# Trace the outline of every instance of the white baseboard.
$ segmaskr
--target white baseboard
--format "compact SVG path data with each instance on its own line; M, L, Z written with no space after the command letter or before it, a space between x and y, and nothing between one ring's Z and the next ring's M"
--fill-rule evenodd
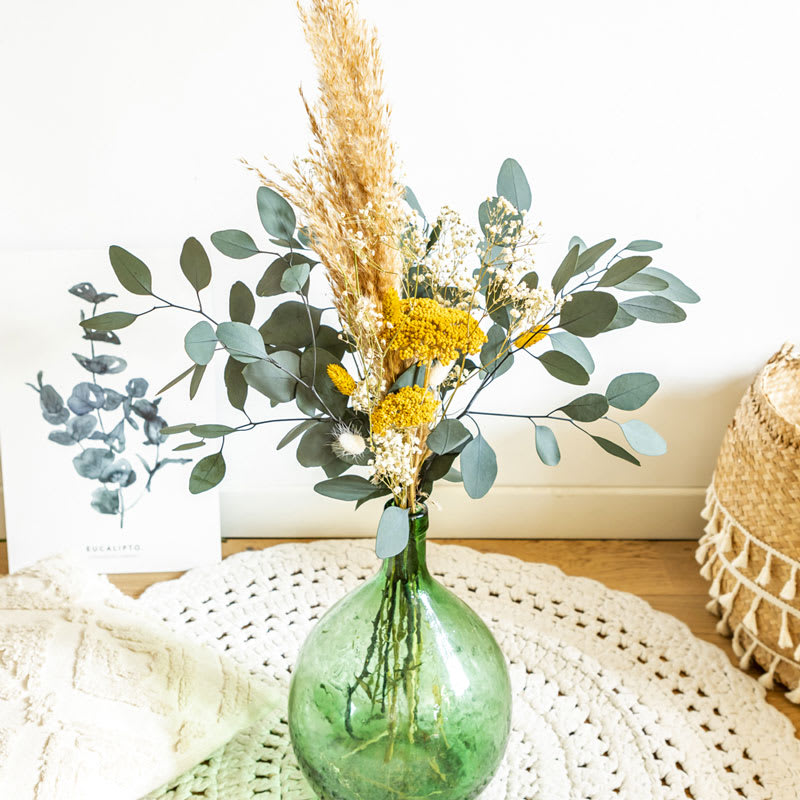
M697 539L704 524L699 517L705 493L704 487L495 487L488 496L479 501L469 500L460 485L437 487L436 498L440 510L431 502L431 536L435 538L531 538L620 539ZM357 537L374 535L382 503L374 500L355 512L353 504L324 498L305 486L280 486L261 491L221 491L222 535L229 538L284 537Z

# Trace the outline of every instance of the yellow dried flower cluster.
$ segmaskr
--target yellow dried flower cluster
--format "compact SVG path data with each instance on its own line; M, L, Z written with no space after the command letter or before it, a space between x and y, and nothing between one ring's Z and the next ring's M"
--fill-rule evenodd
M396 291L390 290L383 297L383 315L388 328L389 350L397 352L401 359L414 359L424 363L437 359L443 363L451 362L461 353L476 354L487 340L486 334L481 330L477 322L467 311L444 306L434 300L426 298L400 299Z
M517 337L514 343L517 348L526 348L546 338L550 330L549 326L546 324L533 329L532 329L523 333Z
M356 387L356 382L345 368L337 364L329 364L326 369L328 375L336 389L346 396L351 396Z
M434 393L419 386L415 385L403 387L396 392L388 395L376 406L371 415L371 426L373 434L380 435L391 428L401 429L420 426L432 422L439 406L439 400Z

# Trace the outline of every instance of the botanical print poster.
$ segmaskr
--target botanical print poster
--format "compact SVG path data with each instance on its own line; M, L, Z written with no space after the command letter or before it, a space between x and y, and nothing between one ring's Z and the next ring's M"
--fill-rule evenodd
M161 428L190 420L205 422L214 419L213 392L200 392L190 404L188 379L159 395L159 390L192 362L177 347L160 354L159 341L175 341L175 322L152 312L146 331L87 332L78 325L81 318L106 311L130 309L129 296L117 283L105 252L48 252L4 254L0 260L3 288L0 300L1 359L0 430L6 534L11 572L50 554L67 551L83 555L101 572L139 572L180 570L220 560L220 533L217 493L189 494L189 477L197 451L175 451L178 442L161 434ZM186 294L176 252L163 258L174 260L174 277L165 263L163 289L183 298Z

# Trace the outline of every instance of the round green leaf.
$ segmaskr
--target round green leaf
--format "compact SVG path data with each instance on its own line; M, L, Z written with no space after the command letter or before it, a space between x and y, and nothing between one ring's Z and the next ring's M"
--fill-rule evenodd
M267 354L262 337L258 330L242 322L223 322L218 325L216 336L227 350L231 357L243 363L250 363L265 358Z
M302 292L310 274L310 267L306 264L297 264L287 268L281 277L280 284L281 288L286 292Z
M497 476L497 462L495 452L479 432L476 437L469 441L461 452L460 459L461 472L465 489L468 495L474 499L478 499L486 495L491 488Z
M652 251L662 248L662 243L652 240L634 240L627 245L624 249L632 251L645 252Z
M588 384L590 379L587 371L580 363L570 356L565 353L554 350L543 353L538 359L549 373L554 377L561 381L575 385L584 385Z
M255 300L251 291L246 284L241 281L237 281L231 287L229 297L229 314L232 321L243 323L249 325L252 321L255 311Z
M220 252L229 257L236 259L242 259L247 258L259 253L260 251L251 236L242 230L231 229L216 232L211 235L211 242Z
M212 360L218 340L211 325L206 320L202 320L194 325L186 334L184 340L184 347L186 352L195 364L202 365L206 365Z
M605 396L597 393L588 393L577 398L561 408L569 417L575 420L583 422L593 422L605 415L609 408L609 404Z
M513 364L514 358L508 351L507 333L500 325L494 324L487 333L487 341L480 350L480 359L486 373L491 373L497 378L509 370Z
M235 429L226 425L218 424L204 424L192 426L189 430L191 434L200 438L210 439L211 438L219 438L235 432Z
M243 372L244 378L250 386L276 403L292 401L295 395L300 366L300 357L295 353L288 351L279 351L269 355L267 360L256 361L245 365Z
M376 554L378 558L384 559L396 556L404 550L408 542L410 529L408 510L391 505L383 510L378 526L376 540Z
M651 263L653 259L649 256L630 256L617 261L606 270L596 285L599 287L604 287L615 286L631 278Z
M226 466L224 458L221 452L207 456L196 463L191 473L189 485L189 490L192 494L196 494L204 492L218 485L224 477L226 470Z
M637 452L643 455L652 456L664 455L667 451L667 446L665 440L645 422L638 420L629 420L620 425L628 444Z
M471 435L467 428L457 419L442 419L430 433L427 439L427 446L433 453L440 454L452 453L471 438Z
M292 239L296 223L295 213L287 201L276 192L267 187L263 186L257 190L257 205L261 221L265 229L273 236L284 239Z
M124 328L132 324L136 319L138 315L127 312L118 311L104 313L88 319L83 320L79 323L82 328L89 330L110 331Z
M303 434L298 445L296 454L298 462L305 467L323 466L337 460L336 456L331 447L332 442L331 425L327 423L317 423Z
M625 328L635 323L636 318L629 314L623 309L619 307L613 319L605 329L604 332Z
M496 187L498 196L502 196L509 200L519 211L530 210L532 199L531 190L524 172L522 168L517 161L508 157L503 163L498 174Z
M180 257L180 264L182 272L193 287L198 292L208 286L211 280L212 273L210 261L204 247L196 238L190 237L184 243Z
M111 264L117 278L125 289L136 295L149 295L152 291L152 276L147 266L135 256L119 246L113 245L109 248L109 256Z
M674 303L666 298L661 296L642 295L620 303L620 307L635 318L654 323L677 323L686 319L686 312Z
M581 339L570 333L565 331L561 331L550 334L548 338L554 350L564 353L578 362L589 374L593 373L595 366L593 359L588 349Z
M535 443L537 454L542 462L548 466L556 466L560 461L561 456L556 437L552 430L547 426L536 424L535 429Z
M560 327L577 336L591 338L604 331L615 316L618 306L616 298L607 293L595 291L585 291L573 294L570 299L561 309L559 320Z
M336 499L351 501L369 497L375 494L379 487L358 475L345 475L340 477L329 479L316 484L313 489L319 494Z
M582 238L578 236L573 236L570 240L568 247L568 250L577 245L579 249L579 253L586 250L586 245Z
M287 301L275 308L271 316L261 327L259 331L264 341L273 346L280 347L305 348L312 344L320 324L321 310L311 306L307 307L300 301ZM314 327L313 335L310 320Z
M606 391L606 397L610 405L621 410L635 410L643 406L657 390L660 384L657 378L652 374L640 372L623 374L616 377L611 381Z

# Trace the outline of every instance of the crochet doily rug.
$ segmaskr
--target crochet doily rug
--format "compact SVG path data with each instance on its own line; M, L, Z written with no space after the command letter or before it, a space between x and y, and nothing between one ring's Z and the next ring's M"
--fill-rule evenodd
M696 639L685 625L630 594L613 591L593 580L566 576L557 568L461 547L429 545L430 571L471 605L490 626L509 661L515 704L510 741L504 763L480 800L751 800L796 800L800 795L800 747L790 721L766 703L764 687L734 668L720 649ZM315 622L330 605L376 571L378 564L370 541L323 541L307 544L285 544L232 556L217 566L192 570L180 579L152 586L139 600L177 629L223 651L256 674L267 674L288 689L291 668L300 645ZM194 770L150 796L154 800L273 798L283 800L311 800L314 796L296 766L288 736L284 707L237 737Z

